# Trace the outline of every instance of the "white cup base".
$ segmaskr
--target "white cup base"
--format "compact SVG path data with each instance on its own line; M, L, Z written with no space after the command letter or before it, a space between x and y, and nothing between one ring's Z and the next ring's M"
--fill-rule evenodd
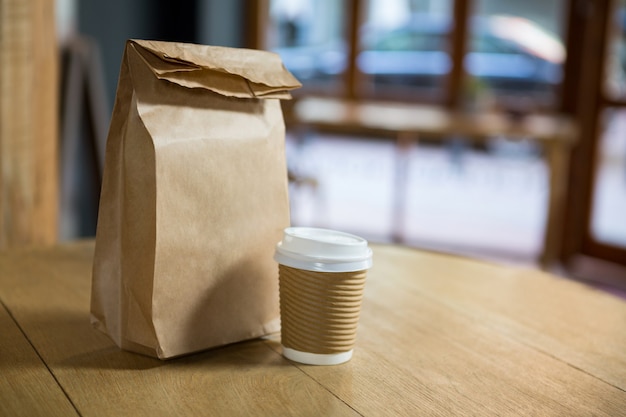
M352 358L353 350L335 354L320 354L305 352L303 352L282 346L284 357L290 360L304 364L315 365L337 365L348 361Z

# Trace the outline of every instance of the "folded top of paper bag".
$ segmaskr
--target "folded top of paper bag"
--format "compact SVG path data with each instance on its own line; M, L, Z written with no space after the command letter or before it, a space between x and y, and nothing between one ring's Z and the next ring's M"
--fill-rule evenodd
M159 79L164 79L188 88L201 88L208 89L223 95L244 98L276 98L283 99L290 98L288 91L301 86L297 79L285 68L279 56L271 52L256 50L155 41L131 40L131 44Z

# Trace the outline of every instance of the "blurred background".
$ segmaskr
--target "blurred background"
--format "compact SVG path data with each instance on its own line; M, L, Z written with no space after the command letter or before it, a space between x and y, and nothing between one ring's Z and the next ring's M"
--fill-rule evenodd
M616 288L626 288L626 122L626 95L624 73L626 66L626 0L316 0L203 0L185 1L111 0L106 2L58 0L54 6L59 50L59 208L58 239L65 240L94 236L104 147L125 40L131 37L272 50L280 54L286 66L304 85L294 94L296 102L310 96L334 97L342 100L429 104L453 111L499 112L518 119L536 113L565 115L577 124L577 134L567 177L566 206L559 215L564 227L559 239L560 272ZM543 248L549 193L549 175L544 150L531 137L519 139L497 135L478 145L457 134L442 139L421 141L406 152L406 185L403 244L506 262L534 265ZM398 156L394 142L385 137L366 137L356 132L301 132L287 120L287 148L291 179L292 224L328 227L356 233L376 242L393 241L393 184ZM2 0L5 6L20 3L14 0ZM294 103L285 103L287 114Z

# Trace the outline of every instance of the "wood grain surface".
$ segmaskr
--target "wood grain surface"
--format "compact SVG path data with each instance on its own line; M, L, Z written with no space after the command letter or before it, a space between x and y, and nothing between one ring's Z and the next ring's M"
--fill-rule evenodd
M121 351L103 334L91 328L89 321L89 300L93 245L88 243L52 250L14 251L0 257L0 298L8 307L81 415L141 416L262 415L338 415L353 416L358 414L319 384L304 374L260 340L235 345L165 362L155 359Z
M13 335L2 339L0 352L31 352L29 369L46 374L41 359L50 370L50 377L20 385L22 378L17 361L3 360L0 381L0 397L10 410L34 408L39 401L61 416L69 403L81 415L359 415L370 416L461 415L626 416L626 304L621 299L539 271L500 266L477 261L394 246L374 246L374 266L369 272L354 357L344 365L325 367L299 365L281 358L280 336L245 342L166 362L118 350L106 336L89 327L89 304L92 245L91 241L44 250L14 250L0 254L0 298L8 313L1 317L0 327ZM55 390L45 388L55 379L68 401L52 402L44 398Z
M44 363L25 337L21 330L8 313L4 306L0 304L0 416L66 416L77 415L72 405Z

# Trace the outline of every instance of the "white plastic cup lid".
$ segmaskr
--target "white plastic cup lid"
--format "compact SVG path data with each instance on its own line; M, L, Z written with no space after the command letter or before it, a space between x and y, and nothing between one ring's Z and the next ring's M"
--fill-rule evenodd
M274 259L279 263L283 265L304 270L324 272L349 272L369 269L372 265L372 251L368 246L367 240L352 234L326 229L306 227L289 227L284 230L283 240L277 244Z

